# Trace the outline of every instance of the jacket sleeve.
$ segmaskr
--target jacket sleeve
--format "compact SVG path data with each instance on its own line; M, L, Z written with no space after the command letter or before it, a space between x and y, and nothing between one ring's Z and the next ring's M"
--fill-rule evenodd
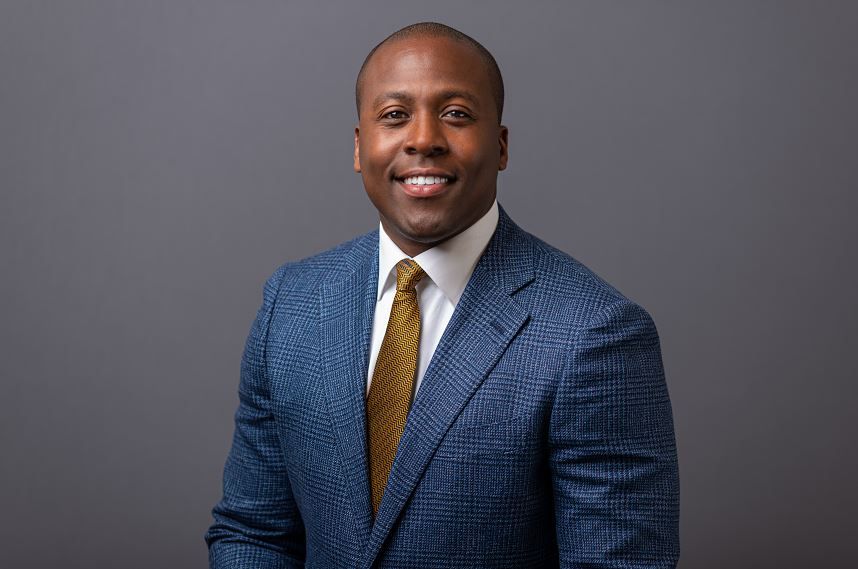
M266 376L265 347L276 299L285 267L277 271L266 283L261 307L251 328L242 359L239 390L239 404L235 417L235 426L232 446L224 468L223 497L213 510L214 523L204 537L209 548L210 566L215 569L238 568L269 568L304 567L305 541L303 524L291 491L278 436L276 423L270 407L268 380Z
M622 300L604 308L576 335L568 353L563 379L558 388L552 411L550 429L551 469L555 503L555 518L560 567L597 569L618 568L674 568L679 557L679 488L677 459L671 408L663 371L659 340L654 323L647 312L630 301Z

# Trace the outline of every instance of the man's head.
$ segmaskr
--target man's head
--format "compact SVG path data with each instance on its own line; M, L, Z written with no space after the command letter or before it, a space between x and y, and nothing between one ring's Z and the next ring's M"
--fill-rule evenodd
M495 199L497 172L507 165L507 129L500 124L503 102L503 81L492 56L476 41L443 24L423 23L407 27L391 35L369 53L359 73L356 88L359 123L355 130L354 169L361 173L367 193L378 211L385 230L403 251L413 256L459 233L485 214Z

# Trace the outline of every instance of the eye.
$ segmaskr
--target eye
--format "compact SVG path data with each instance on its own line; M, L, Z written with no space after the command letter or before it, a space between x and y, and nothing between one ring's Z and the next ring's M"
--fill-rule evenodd
M408 118L408 114L401 110L392 110L383 114L381 118L393 121L398 121L403 120Z
M452 109L443 114L444 116L448 116L455 119L470 119L472 118L470 114L462 110L458 109Z

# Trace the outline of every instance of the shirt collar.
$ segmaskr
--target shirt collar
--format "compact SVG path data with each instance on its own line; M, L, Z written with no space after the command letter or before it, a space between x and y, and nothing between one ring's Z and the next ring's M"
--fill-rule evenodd
M480 257L496 229L499 217L497 200L495 200L489 210L478 220L462 232L413 258L440 289L453 305L457 304ZM379 223L379 272L377 296L378 301L386 289L395 286L395 265L404 258L410 258L389 237L383 227Z

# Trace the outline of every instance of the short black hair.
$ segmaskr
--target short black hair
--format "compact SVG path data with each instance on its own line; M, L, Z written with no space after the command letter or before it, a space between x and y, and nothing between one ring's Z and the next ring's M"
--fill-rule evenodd
M362 85L365 70L376 51L385 44L399 40L415 37L445 38L466 43L475 49L485 64L489 74L494 99L496 104L498 123L501 122L504 100L504 87L502 75L494 57L483 45L469 36L447 25L435 22L420 22L405 27L391 34L372 49L366 57L358 74L355 87L355 97L358 115L359 117Z

